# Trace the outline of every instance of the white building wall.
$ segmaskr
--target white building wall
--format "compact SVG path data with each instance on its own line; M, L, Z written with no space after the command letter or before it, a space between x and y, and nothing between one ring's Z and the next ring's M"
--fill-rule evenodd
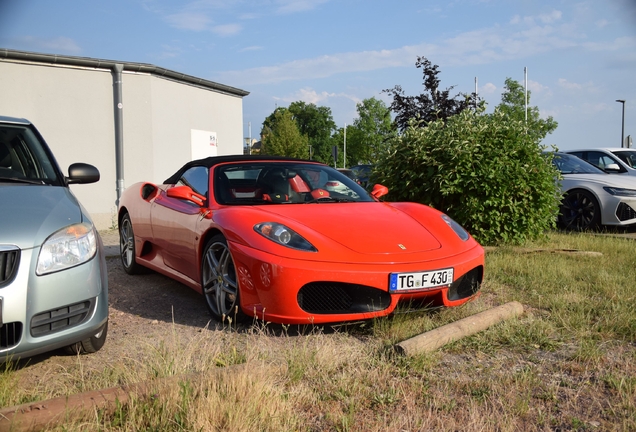
M0 115L25 118L34 123L52 149L61 168L66 173L70 163L83 162L95 165L100 170L101 180L94 184L71 186L73 191L88 211L100 230L115 226L116 204L116 179L113 78L110 70L7 61L0 61ZM191 158L191 129L217 132L219 155L242 154L242 97L229 95L144 73L133 73L124 71L122 76L124 147L124 187L139 181L162 182Z

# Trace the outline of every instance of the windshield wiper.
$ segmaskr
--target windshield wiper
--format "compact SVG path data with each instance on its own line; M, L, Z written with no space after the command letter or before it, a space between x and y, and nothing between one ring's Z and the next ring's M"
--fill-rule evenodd
M42 185L47 184L42 180L34 180L21 178L11 177L0 177L0 182L5 182L22 183L40 185Z

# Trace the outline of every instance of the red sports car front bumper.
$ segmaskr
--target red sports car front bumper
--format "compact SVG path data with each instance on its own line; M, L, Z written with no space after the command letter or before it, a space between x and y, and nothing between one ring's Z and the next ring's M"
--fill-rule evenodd
M247 314L269 322L292 324L318 324L365 320L390 314L400 302L423 301L438 306L459 306L474 297L483 278L484 252L482 247L478 245L458 255L441 259L406 263L367 264L301 260L285 258L263 252L231 241L229 245L234 260L239 286L242 310ZM448 268L454 268L454 284L431 289L394 292L389 292L389 278L391 273L416 272Z

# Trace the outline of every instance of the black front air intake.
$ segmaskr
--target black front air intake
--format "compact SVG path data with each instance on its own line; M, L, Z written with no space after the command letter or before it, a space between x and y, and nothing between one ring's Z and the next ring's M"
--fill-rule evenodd
M87 320L91 316L96 304L95 298L87 301L82 302L47 311L34 316L31 321L31 336L38 337L49 335L81 324Z
M476 293L480 288L481 283L483 279L483 266L478 266L462 276L451 284L448 291L448 299L452 301L459 300L469 297Z
M12 281L15 276L17 272L20 255L20 249L11 249L9 250L0 250L0 287L7 285Z
M11 322L9 323L3 323L0 329L0 349L7 349L16 346L19 342L22 336L23 328L23 324L20 322Z
M620 202L616 210L616 214L617 218L621 221L624 221L636 218L636 211L633 209L627 204L623 202Z
M378 289L362 285L333 282L313 282L302 287L298 292L297 299L300 308L309 313L322 314L344 314L380 311L388 308L391 303L391 297L389 293Z

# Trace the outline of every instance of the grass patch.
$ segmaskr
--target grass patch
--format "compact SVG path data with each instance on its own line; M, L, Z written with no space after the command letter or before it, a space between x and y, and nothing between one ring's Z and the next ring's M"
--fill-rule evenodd
M205 330L192 340L180 340L177 329L163 340L148 343L143 356L93 370L83 367L84 357L77 357L77 364L29 387L16 385L23 370L7 366L0 373L0 397L4 406L65 394L175 376L187 377L144 398L137 398L111 412L98 412L68 422L57 430L150 431L272 431L499 430L636 430L636 266L635 241L584 234L553 233L528 247L598 251L602 256L555 254L545 252L524 254L503 247L486 254L486 277L480 298L459 308L398 314L359 326L294 332L260 323L243 332L231 327L220 331ZM400 341L511 300L523 303L525 314L448 345L435 352L405 358L394 353L391 347Z

